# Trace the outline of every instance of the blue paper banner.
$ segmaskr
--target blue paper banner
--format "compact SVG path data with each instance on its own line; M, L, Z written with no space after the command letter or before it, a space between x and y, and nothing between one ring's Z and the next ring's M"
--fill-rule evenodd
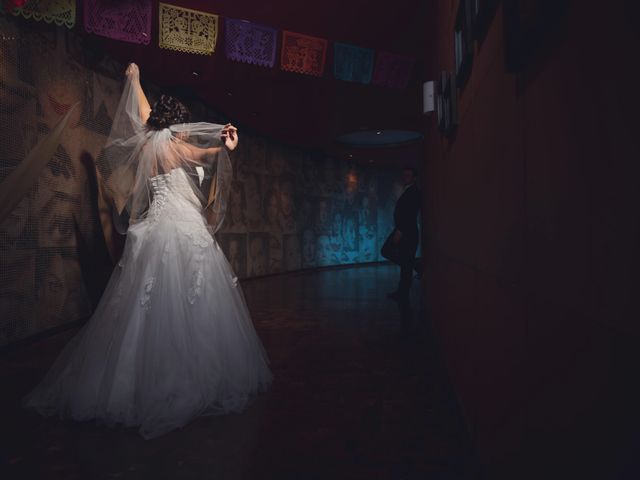
M355 82L366 84L370 83L372 79L374 64L374 50L343 43L334 43L334 74L335 78L346 81Z

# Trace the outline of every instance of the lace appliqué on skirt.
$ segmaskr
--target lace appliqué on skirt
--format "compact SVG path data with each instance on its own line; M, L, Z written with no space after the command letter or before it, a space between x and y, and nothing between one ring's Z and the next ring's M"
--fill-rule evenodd
M189 289L188 294L188 300L190 304L194 304L196 300L200 295L202 291L203 277L202 269L200 268L193 274L192 284Z
M148 310L150 303L153 286L155 281L155 277L150 277L145 283L140 302L141 306L146 310Z
M185 231L185 233L191 240L194 245L203 248L205 248L213 244L213 239L206 229L205 227L199 227L197 228L193 228Z

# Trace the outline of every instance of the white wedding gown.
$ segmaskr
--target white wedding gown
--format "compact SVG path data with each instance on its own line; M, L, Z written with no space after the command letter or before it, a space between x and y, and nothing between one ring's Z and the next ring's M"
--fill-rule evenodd
M267 388L272 378L265 352L252 324L244 298L233 271L217 243L209 232L198 200L183 169L177 168L166 174L158 175L149 179L153 199L146 218L130 226L122 259L117 265L94 315L66 347L41 384L25 398L25 405L45 415L57 414L79 420L95 419L109 425L139 426L141 435L149 439L184 425L195 416L242 411L255 394Z

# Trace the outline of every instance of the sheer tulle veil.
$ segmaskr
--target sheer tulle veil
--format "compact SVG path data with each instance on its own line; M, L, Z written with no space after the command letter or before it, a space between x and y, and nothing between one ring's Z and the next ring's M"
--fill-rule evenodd
M183 168L191 181L194 192L202 204L203 212L213 235L223 223L232 176L232 166L221 135L224 126L203 122L176 124L161 130L150 129L141 121L139 99L131 80L127 78L122 96L114 118L111 131L103 151L97 160L97 166L102 178L103 189L113 202L116 228L123 234L126 229L126 223L132 224L143 219L152 200L149 179L157 175L168 174L175 168ZM199 149L207 149L207 154L196 162L193 153ZM200 175L204 169L204 179ZM197 167L201 167L199 175Z

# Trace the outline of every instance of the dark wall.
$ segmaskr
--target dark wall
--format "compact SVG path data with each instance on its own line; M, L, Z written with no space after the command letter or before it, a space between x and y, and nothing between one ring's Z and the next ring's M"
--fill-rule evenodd
M429 314L439 332L451 374L481 462L495 478L561 478L559 467L549 470L552 464L570 466L571 478L616 478L631 456L633 434L638 448L637 396L633 395L638 355L640 307L636 299L640 290L640 164L638 160L638 114L640 78L631 45L638 45L638 7L632 2L531 2L524 0L506 0L499 5L485 34L474 45L474 58L468 82L459 93L459 126L449 139L438 132L435 115L425 122L427 143L424 172L427 279L425 287ZM430 5L426 41L430 46L424 74L426 80L454 67L453 32L458 1L434 0ZM531 22L533 35L518 39L510 28L519 17Z

